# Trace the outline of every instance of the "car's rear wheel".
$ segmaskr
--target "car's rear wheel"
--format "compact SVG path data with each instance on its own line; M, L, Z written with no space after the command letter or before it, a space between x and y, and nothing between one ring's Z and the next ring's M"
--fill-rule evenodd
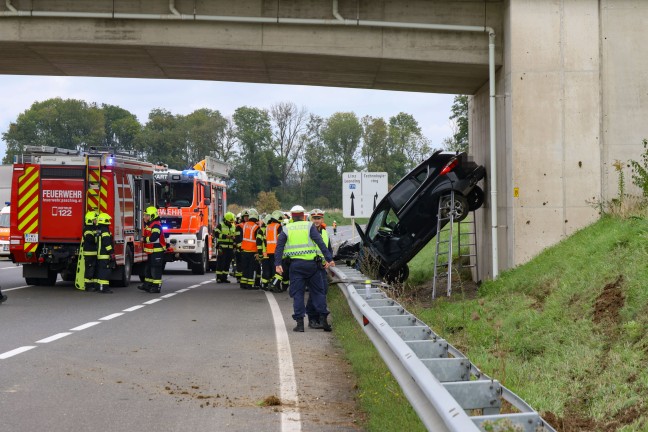
M468 206L470 211L474 211L478 209L483 205L484 201L484 192L479 186L475 186L471 192L467 196Z
M467 198L455 192L454 199L454 210L452 207L452 203L451 196L447 195L441 198L441 218L449 218L451 213L455 222L459 222L465 219L468 215L470 210L469 205Z

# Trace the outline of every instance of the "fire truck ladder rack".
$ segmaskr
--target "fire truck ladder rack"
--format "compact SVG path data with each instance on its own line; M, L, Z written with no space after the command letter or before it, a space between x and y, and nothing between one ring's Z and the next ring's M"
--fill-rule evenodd
M397 302L389 298L383 284L376 284L360 272L341 263L330 269L337 280L339 288L346 298L354 317L374 345L424 425L429 431L442 432L516 431L527 432L555 432L528 403L496 380L483 373L463 354Z
M451 297L452 287L453 259L453 232L455 227L454 223L456 214L456 204L454 191L450 191L449 202L443 198L439 202L439 206L437 216L437 225L436 244L432 298L436 298L437 288L439 281L445 273L446 281L446 295ZM478 263L477 258L476 225L474 211L473 211L469 221L464 220L457 223L457 234L458 262L459 272L463 268L475 268L476 272ZM439 263L439 256L446 256L446 263ZM444 215L443 209L449 205L449 211ZM470 264L466 265L462 264L465 258ZM447 269L444 273L440 273L441 268ZM442 227L443 222L448 222ZM465 254L466 247L468 251Z

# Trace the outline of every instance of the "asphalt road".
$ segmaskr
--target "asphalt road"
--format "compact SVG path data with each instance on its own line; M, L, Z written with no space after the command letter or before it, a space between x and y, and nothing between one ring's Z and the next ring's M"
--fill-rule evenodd
M334 344L333 334L315 330L293 333L292 301L286 293L276 294L240 290L236 284L214 284L213 275L197 276L187 271L183 263L168 264L161 294L149 294L136 290L136 277L128 288L113 288L115 294L107 295L77 291L71 283L59 280L54 287L25 286L20 268L7 261L0 261L0 283L9 300L0 306L0 406L2 410L0 431L252 431L321 431L358 430L350 368ZM276 396L282 403L278 406L262 406L268 396Z

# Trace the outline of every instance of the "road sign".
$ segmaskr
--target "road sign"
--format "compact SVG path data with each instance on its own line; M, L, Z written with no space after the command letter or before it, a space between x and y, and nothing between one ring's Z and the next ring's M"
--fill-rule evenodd
M343 174L343 216L349 218L370 217L373 211L382 198L387 194L388 188L388 180L386 172L349 172Z

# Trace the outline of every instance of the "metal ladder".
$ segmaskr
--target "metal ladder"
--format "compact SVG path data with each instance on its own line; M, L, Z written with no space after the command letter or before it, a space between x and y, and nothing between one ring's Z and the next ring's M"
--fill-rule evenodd
M101 193L102 172L101 168L102 158L102 154L90 154L86 156L86 171L87 185L86 208L86 212L94 210L101 213L101 209L106 207L101 205L102 198Z
M437 218L436 251L435 250L434 273L432 299L436 298L437 290L437 286L442 275L439 271L441 267L446 267L446 294L449 298L452 292L453 248L453 238L455 215L455 193L451 190L450 197L450 209L446 216L442 218L442 210L447 201L442 198L439 203ZM469 222L461 221L457 222L457 228L459 259L459 269L466 268L477 268L476 239L476 226L474 212ZM465 266L462 263L463 257L474 258L474 264L470 264ZM447 259L446 263L439 264L439 256L445 255ZM467 254L462 253L464 246L470 249ZM468 225L468 231L462 232L462 227ZM447 240L442 239L447 233Z

